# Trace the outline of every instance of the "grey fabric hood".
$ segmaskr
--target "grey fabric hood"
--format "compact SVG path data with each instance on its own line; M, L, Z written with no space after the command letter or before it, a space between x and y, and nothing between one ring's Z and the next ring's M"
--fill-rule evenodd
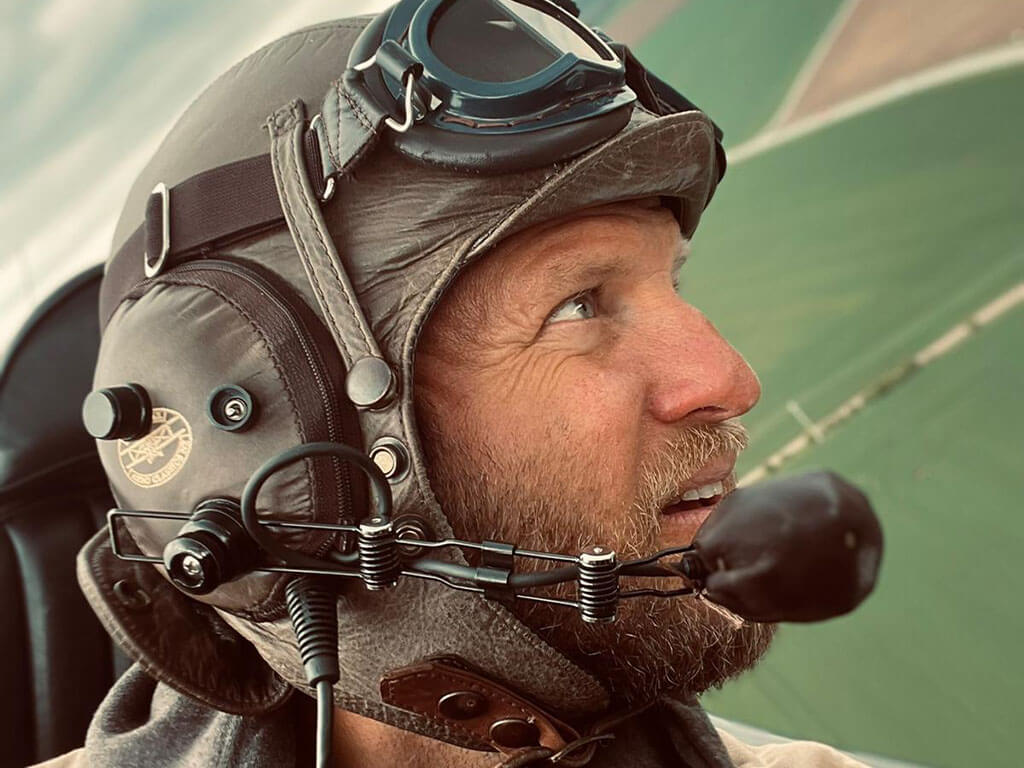
M180 118L130 192L114 238L115 253L140 223L149 192L158 181L171 186L206 169L269 152L289 225L226 244L196 260L187 275L176 269L138 286L120 301L106 325L94 386L140 382L167 417L188 425L187 445L177 436L179 462L170 478L140 481L125 470L124 445L99 440L100 454L120 507L185 512L212 495L236 496L255 467L285 447L321 437L315 393L304 393L293 369L251 309L230 295L225 276L203 273L205 258L251 265L305 304L346 371L365 356L385 359L397 374L399 395L390 406L376 410L341 409L342 430L364 450L384 436L402 441L411 456L411 470L392 484L396 511L423 514L439 537L453 533L431 492L414 416L413 361L420 330L445 289L463 267L503 238L530 225L603 202L659 195L674 203L684 234L691 235L717 183L714 125L698 110L660 117L637 104L628 125L610 140L567 162L513 175L471 175L413 162L381 143L339 185L332 201L318 207L300 157L302 132L368 19L346 19L309 28L280 39L248 57L212 84ZM196 601L183 595L152 565L118 561L103 533L83 548L78 569L83 589L106 628L150 675L207 705L234 714L262 714L282 705L295 688L306 688L292 630L283 608L281 575L247 575ZM560 654L497 604L426 581L405 579L393 590L376 594L348 584L339 599L341 681L334 687L337 706L399 727L470 748L489 746L456 724L391 706L382 699L380 681L390 671L440 656L457 658L573 722L585 722L607 711L609 699L601 683ZM353 511L339 508L339 483L325 463L308 462L283 476L264 496L262 509L296 521L340 521ZM258 427L236 435L210 427L203 408L210 389L229 382L242 383L257 395L261 407ZM157 555L175 530L170 525L129 528L142 551ZM324 536L295 536L290 544L311 553L331 545Z

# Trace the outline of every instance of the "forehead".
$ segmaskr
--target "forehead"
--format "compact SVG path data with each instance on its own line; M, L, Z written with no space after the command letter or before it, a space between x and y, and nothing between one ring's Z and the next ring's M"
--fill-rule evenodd
M556 279L570 272L604 270L629 266L641 255L659 259L670 253L675 268L681 267L686 257L686 244L674 215L654 197L640 200L620 202L582 210L565 217L533 226L504 240L467 269L456 282L465 283L515 283L527 277Z

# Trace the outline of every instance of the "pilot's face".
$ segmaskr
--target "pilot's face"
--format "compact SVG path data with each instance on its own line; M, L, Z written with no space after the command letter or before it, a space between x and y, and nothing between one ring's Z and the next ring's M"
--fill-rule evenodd
M416 397L433 487L457 534L477 539L499 539L527 548L572 553L591 543L611 547L624 559L689 542L720 499L734 488L733 466L747 436L735 418L752 407L761 393L756 375L700 311L678 295L676 281L687 251L674 217L654 200L607 205L528 229L508 239L460 275L427 324L416 358ZM701 690L754 662L767 645L771 629L748 625L737 631L733 623L693 598L623 601L616 625L585 626L568 609L522 603L521 616L554 645L599 671L626 699L669 687Z

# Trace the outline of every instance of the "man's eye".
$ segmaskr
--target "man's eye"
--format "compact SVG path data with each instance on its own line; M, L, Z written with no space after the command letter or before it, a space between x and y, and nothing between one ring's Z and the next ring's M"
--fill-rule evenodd
M596 302L592 291L587 291L570 298L552 312L547 319L546 324L566 321L590 319L596 317Z

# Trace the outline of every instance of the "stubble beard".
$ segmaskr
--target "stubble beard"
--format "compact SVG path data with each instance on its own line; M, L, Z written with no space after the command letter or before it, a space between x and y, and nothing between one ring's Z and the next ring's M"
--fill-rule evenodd
M613 548L621 561L651 554L659 549L660 510L677 496L681 484L711 459L726 453L738 453L746 444L746 431L736 420L691 428L670 442L640 467L637 497L628 510L599 510L601 495L583 454L518 458L500 454L496 447L447 444L440 434L431 429L428 450L432 487L456 534L474 540L494 539L514 543L519 547L573 555L593 543ZM544 640L604 682L616 700L628 706L641 704L668 692L688 697L718 686L755 665L768 648L776 625L737 622L706 602L690 597L642 598L620 601L616 623L588 625L568 608L518 600L513 607L515 614ZM645 580L642 587L678 588L680 580ZM563 585L545 594L574 598L572 585ZM520 559L517 568L532 562Z

